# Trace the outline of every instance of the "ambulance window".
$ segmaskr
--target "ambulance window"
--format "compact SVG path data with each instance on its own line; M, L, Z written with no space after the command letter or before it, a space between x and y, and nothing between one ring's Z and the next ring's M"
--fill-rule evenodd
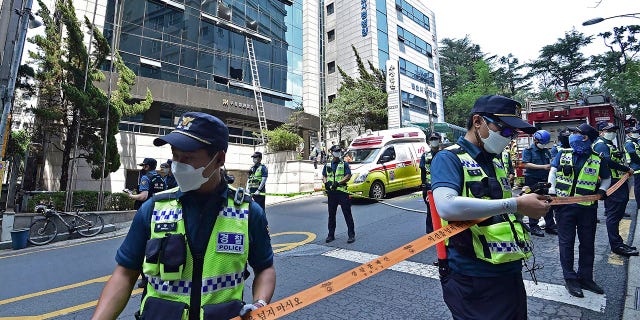
M411 159L406 146L404 145L399 145L397 146L396 147L396 159L399 161L404 161L411 160Z
M396 154L394 148L395 147L388 147L384 152L381 157L381 159L385 156L389 156L389 161L394 160L395 160L396 156Z

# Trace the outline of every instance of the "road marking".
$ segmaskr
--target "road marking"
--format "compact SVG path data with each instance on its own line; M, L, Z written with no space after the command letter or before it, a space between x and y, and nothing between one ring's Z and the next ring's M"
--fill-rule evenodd
M277 253L294 249L295 248L311 242L316 239L316 234L309 232L297 232L294 231L290 232L283 232L271 234L272 239L274 237L286 235L306 235L307 238L303 240L298 242L284 243L272 244L272 246L274 253Z
M20 256L31 254L35 253L48 251L72 247L87 244L99 242L109 240L126 236L126 234L122 234L124 235L119 235L117 236L100 239L80 242L67 245L53 247L36 250L28 252L9 255L4 256L0 256L0 259L2 259Z
M81 282L63 286L42 291L24 295L16 297L3 300L0 300L0 305L2 305L36 297L48 294L50 294L79 287L91 284L96 283L106 282L110 277L111 276L105 276Z
M625 242L628 238L629 232L630 230L631 220L627 219L622 219L620 222L619 227L619 231L620 235ZM624 258L621 256L612 252L610 252L608 256L608 263L614 265L620 265L620 266L624 265Z
M606 299L605 295L598 295L588 291L584 291L584 298L579 298L571 296L562 285L539 282L537 286L532 281L524 280L525 287L528 296L568 304L598 312L604 312L606 305ZM408 261L403 261L389 268L391 270L439 280L438 268L434 266L426 264ZM324 256L359 263L366 263L380 256L367 253L343 249L336 249L321 254Z

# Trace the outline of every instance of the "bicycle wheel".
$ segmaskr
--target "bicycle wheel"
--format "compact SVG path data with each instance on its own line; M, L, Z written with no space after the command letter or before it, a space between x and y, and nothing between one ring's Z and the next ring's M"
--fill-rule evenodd
M43 245L49 243L54 240L58 233L57 226L53 220L49 218L35 220L30 226L30 231L29 235L28 242L34 245Z
M76 224L77 232L81 235L85 237L90 237L94 236L98 234L102 231L104 227L104 223L103 219L100 215L93 213L77 213Z

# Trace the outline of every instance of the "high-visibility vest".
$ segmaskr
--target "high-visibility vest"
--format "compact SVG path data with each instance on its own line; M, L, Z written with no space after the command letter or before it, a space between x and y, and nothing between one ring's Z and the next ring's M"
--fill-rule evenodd
M456 237L455 241L447 242L447 245L452 245L461 253L466 250L460 250L457 246L472 247L475 258L494 264L499 264L527 259L532 255L530 237L521 222L517 221L515 213L508 213L495 216L469 228ZM483 185L486 181L490 180L488 176L477 162L465 151L458 145L454 145L446 149L457 155L462 165L464 177L461 196L465 197L487 199L506 199L512 197L511 190L505 169L500 159L494 157L493 164L496 176L494 185ZM442 227L448 224L447 220L442 220ZM491 190L497 193L492 195ZM472 233L470 238L468 232Z
M619 164L624 165L625 160L622 157L623 153L619 152L616 146L605 141L600 138L598 138L594 144L593 143L594 150L596 145L601 144L605 144L609 149L611 160ZM611 172L611 177L613 178L618 179L625 173L612 168L610 168Z
M427 173L426 176L426 178L429 183L431 182L431 178L430 165L433 159L433 154L430 152L432 151L427 151L423 153L425 160L425 169Z
M510 152L507 150L503 150L501 154L502 161L505 171L508 169L511 164L511 159Z
M175 268L176 256L169 255L171 262L161 256L172 246L179 243L168 244L168 239L182 235L186 240L186 228L181 204L176 197L178 187L158 194L154 197L155 202L150 225L151 237L147 243L146 254L143 264L143 272L148 281L146 295L142 301L141 310L143 315L146 302L152 297L187 304L181 319L188 319L189 306L194 303L191 299L197 289L200 294L200 307L236 300L243 301L244 275L249 253L249 235L248 227L250 196L244 196L240 205L234 203L235 190L229 188L227 202L218 214L204 254L198 257L192 255L190 246L184 241L186 254L183 264ZM149 261L150 245L154 239L167 242L160 245L162 249L153 261ZM193 279L193 275L201 272L201 279Z
M336 184L340 182L344 178L345 174L345 167L344 163L341 159L337 166L335 172L333 171L332 167L331 162L325 164L325 169L327 176L327 181L330 182L335 182ZM344 192L348 191L347 190L345 186L338 185L337 189L336 190Z
M560 197L566 197L588 195L595 194L598 181L601 158L593 152L586 161L583 167L580 171L577 178L575 178L572 149L564 149L561 154L560 165L556 174L556 195ZM589 206L595 203L593 201L579 203L580 205Z
M255 172L249 176L248 187L251 189L258 189L260 186L264 177L262 175L264 165L260 163L256 168Z
M638 156L640 156L640 145L636 139L627 138L625 141L625 145L627 143L631 143L634 147L635 151ZM632 163L631 162L631 157L629 152L628 152L625 147L625 152L627 163L628 164Z

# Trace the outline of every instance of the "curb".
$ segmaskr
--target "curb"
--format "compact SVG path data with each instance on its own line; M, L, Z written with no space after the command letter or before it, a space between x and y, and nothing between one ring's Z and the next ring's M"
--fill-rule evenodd
M622 320L627 320L640 319L640 277L637 276L640 274L640 256L633 256L629 258L627 274L627 284L625 302L622 316ZM636 221L632 245L635 246L640 246L640 220L638 216L640 209L639 209L635 217Z
M103 231L99 234L93 237L83 237L76 233L69 235L69 232L60 233L48 244L50 244L62 241L75 240L80 240L78 241L87 240L93 240L103 238L104 235L108 233L114 232L117 230L115 224L108 224L110 225L105 225ZM12 241L5 241L0 243L0 250L12 249ZM34 248L43 247L45 246L36 246L29 243L25 249L30 248ZM23 249L18 250L12 250L18 252Z

